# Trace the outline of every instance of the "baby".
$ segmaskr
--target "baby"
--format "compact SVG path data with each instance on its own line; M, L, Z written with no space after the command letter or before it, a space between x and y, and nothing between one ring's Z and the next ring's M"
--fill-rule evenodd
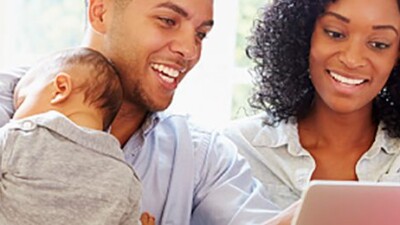
M14 96L16 110L12 120L0 129L0 224L26 225L30 224L41 225L67 224L92 225L100 225L139 224L141 192L141 186L138 178L133 169L124 162L124 156L117 139L105 132L110 125L121 106L123 93L117 72L111 63L101 54L87 48L77 48L61 51L51 56L36 66L30 69L17 85ZM147 215L143 224L154 224L152 217Z

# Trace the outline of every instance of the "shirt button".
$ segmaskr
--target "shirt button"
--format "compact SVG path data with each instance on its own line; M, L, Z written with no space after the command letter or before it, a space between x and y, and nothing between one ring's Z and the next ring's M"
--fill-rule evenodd
M23 121L21 125L21 129L25 131L30 131L36 128L36 124L33 122L29 120L24 120L26 121Z

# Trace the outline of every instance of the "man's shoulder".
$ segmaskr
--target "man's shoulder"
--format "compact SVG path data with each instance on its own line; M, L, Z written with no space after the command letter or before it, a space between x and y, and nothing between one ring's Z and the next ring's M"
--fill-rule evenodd
M0 71L0 126L2 126L9 121L9 120L14 112L13 99L13 94L15 86L19 80L25 73L27 71L28 67L19 67L11 69L8 70Z
M204 125L194 119L189 115L180 114L167 112L159 113L160 121L158 125L160 130L165 130L165 127L168 127L168 129L174 131L176 137L180 140L184 139L188 141L189 139L195 150L200 150L207 151L214 148L219 147L226 147L231 148L232 143L228 139L222 135L220 131L215 128L211 128Z
M16 82L26 73L29 68L28 66L22 66L18 67L12 68L0 70L0 75L2 83L3 82Z
M159 111L158 116L160 120L160 126L167 126L172 128L173 129L178 129L182 132L193 137L207 135L212 135L216 130L208 127L198 122L194 119L188 114L183 114L167 112L160 112Z

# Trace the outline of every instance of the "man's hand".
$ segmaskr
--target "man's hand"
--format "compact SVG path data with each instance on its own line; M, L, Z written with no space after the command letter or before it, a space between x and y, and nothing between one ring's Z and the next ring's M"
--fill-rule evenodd
M300 201L297 201L277 215L277 216L267 221L265 225L291 225L292 220L300 204Z
M142 213L140 220L142 224L143 225L155 225L155 219L152 215L147 212L143 212L145 213Z

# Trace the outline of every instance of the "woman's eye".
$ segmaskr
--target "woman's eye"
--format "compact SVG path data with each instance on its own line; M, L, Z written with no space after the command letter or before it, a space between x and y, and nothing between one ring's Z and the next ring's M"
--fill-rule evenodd
M164 17L159 17L159 21L160 20L165 24L169 26L174 26L176 25L176 21L172 19Z
M370 46L376 49L381 50L386 49L390 47L390 44L388 44L381 42L372 42L371 41Z
M344 34L343 34L339 32L334 31L326 29L324 29L324 32L329 36L334 39L343 39L345 37Z

